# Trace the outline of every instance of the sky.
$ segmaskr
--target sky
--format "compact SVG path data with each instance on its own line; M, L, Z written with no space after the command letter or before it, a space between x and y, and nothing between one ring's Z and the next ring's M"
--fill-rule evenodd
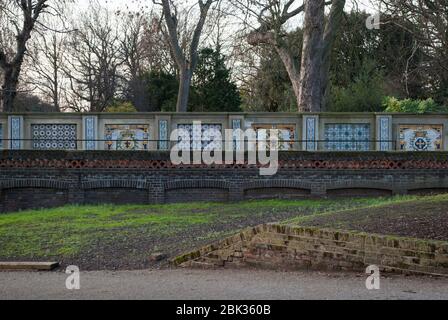
M106 4L112 10L118 10L116 9L122 10L126 9L137 10L141 8L142 4L147 5L152 5L152 0L97 0ZM81 8L87 8L88 6L89 0L75 0L77 6ZM367 4L359 4L360 8L364 8L369 11L371 11L373 6L367 3L371 2L369 0L359 1L360 2L364 2ZM182 0L185 2L194 2L194 0ZM349 2L347 6L351 6Z

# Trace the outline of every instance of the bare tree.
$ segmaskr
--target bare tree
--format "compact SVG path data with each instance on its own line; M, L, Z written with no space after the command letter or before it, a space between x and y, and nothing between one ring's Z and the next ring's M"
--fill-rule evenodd
M67 61L67 66L64 67L64 72L69 79L70 87L69 100L70 98L70 108L76 111L81 111L86 110L93 112L101 112L111 105L116 97L120 86L121 78L120 69L124 62L120 52L119 38L116 21L113 21L109 11L94 1L89 8L89 13L85 15L78 25L74 26L77 30L72 36L70 40L71 54Z
M125 71L125 79L127 83L127 88L125 94L125 98L131 101L138 111L146 112L149 111L155 111L149 100L148 85L145 75L148 72L163 72L174 73L175 69L174 65L166 62L171 60L171 55L169 46L161 30L160 23L160 19L151 12L149 16L145 15L129 13L125 18L123 28L120 37L120 53L124 61Z
M29 84L34 85L52 104L55 111L62 111L61 100L62 101L63 81L64 53L66 49L66 34L60 34L56 32L52 32L49 36L44 35L32 44L31 54L32 64L30 67L31 74L25 81Z
M213 3L218 1L216 0L197 0L200 12L199 19L194 29L192 36L191 41L189 46L183 46L179 39L178 10L171 0L161 0L161 2L153 1L156 4L160 4L162 7L164 17L167 31L167 35L173 56L176 63L179 74L179 90L177 104L177 112L186 112L187 110L189 96L192 77L194 71L197 65L198 59L198 49L204 25L206 21L208 13Z
M425 60L420 69L420 73L424 74L428 82L427 87L441 102L448 103L448 95L446 91L448 84L448 38L447 34L448 26L448 0L374 0L381 3L383 10L390 19L385 20L381 23L394 23L413 35L416 41L409 60L417 49L422 51L425 56ZM405 80L407 84L408 74L406 70L405 75Z
M2 26L12 24L14 41L9 42L14 42L15 49L8 50L3 44L7 36L2 36L2 42L0 48L0 68L2 72L2 81L1 94L2 110L6 112L13 111L14 100L17 94L17 90L19 79L27 48L27 44L31 37L32 33L39 21L41 15L49 9L48 0L15 0L8 3L0 2L1 22Z

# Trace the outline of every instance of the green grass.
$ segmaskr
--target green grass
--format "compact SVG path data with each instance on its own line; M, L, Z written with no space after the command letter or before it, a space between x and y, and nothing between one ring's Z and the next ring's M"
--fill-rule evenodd
M127 256L148 255L149 252L135 252L141 250L141 242L145 244L145 250L154 243L154 247L162 250L185 249L193 249L199 242L208 242L227 236L245 227L262 222L276 222L287 219L289 223L299 223L305 219L321 215L332 215L353 208L364 208L416 200L418 197L404 197L353 199L319 200L277 200L251 201L225 204L219 203L200 203L161 205L134 205L68 206L60 208L44 210L33 210L0 215L0 259L24 258L43 259L78 257L87 252L93 256L105 247L111 250L122 250L124 260Z

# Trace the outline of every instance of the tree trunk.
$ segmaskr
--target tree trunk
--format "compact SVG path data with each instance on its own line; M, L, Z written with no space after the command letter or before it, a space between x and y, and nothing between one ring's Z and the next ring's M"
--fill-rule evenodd
M321 86L322 90L321 94L322 98L321 105L321 111L326 111L329 94L328 90L329 86L329 78L331 63L331 55L335 40L341 25L342 21L345 4L347 0L333 0L328 21L325 30L323 37L322 59L321 78Z
M325 13L325 0L308 0L305 4L305 12L304 31L302 55L301 73L300 80L301 84L299 98L299 112L319 112L321 108L321 97L322 91L321 87L322 49Z
M192 76L192 71L188 68L184 68L186 69L181 70L179 80L179 90L177 104L177 112L187 112L188 110L188 105L190 89L191 82Z
M299 65L295 60L293 56L286 47L275 46L278 53L286 69L291 82L292 86L296 99L297 105L300 106L299 102L301 83Z
M17 90L18 82L19 72L13 68L9 68L5 70L4 69L3 83L1 95L2 107L3 112L14 112L14 100L17 94Z

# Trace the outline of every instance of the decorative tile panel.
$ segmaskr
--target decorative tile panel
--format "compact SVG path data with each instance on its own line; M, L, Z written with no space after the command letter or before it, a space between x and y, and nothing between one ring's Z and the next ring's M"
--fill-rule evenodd
M233 138L233 148L236 152L237 151L241 150L241 144L244 142L239 140L235 132L237 130L241 130L242 128L242 120L238 119L234 119L233 121L232 119Z
M391 134L392 130L391 126L392 122L392 118L390 117L380 117L378 118L379 128L378 127L379 134L378 138L379 142L379 151L389 151L391 150L392 138Z
M168 121L166 120L160 120L159 123L159 150L167 150L169 149L169 145L168 128Z
M319 133L318 130L318 123L319 119L318 116L304 116L304 124L303 135L304 139L303 148L306 151L316 151L318 148Z
M8 118L9 124L9 145L11 150L18 150L22 149L23 144L21 139L23 139L22 135L23 129L23 117L19 116L12 116Z
M149 150L149 141L150 137L149 130L149 125L141 124L142 125L135 124L129 125L121 124L117 125L105 125L105 149L108 150Z
M84 131L85 149L88 150L96 150L97 144L97 117L93 116L89 116L84 118Z
M31 131L33 142L33 150L77 150L77 124L31 124Z
M400 125L400 149L404 151L439 151L443 149L443 125Z
M327 124L325 127L325 149L329 151L370 151L370 124Z
M277 130L279 139L279 151L289 151L294 149L294 146L296 134L295 125L254 125L253 128L256 131L258 140L263 140L269 143L270 135L270 130Z
M218 124L202 124L201 126L197 125L189 124L179 124L177 128L183 132L186 135L179 137L179 143L178 147L182 150L193 150L197 151L202 150L222 150L222 125ZM219 137L219 141L213 141Z

